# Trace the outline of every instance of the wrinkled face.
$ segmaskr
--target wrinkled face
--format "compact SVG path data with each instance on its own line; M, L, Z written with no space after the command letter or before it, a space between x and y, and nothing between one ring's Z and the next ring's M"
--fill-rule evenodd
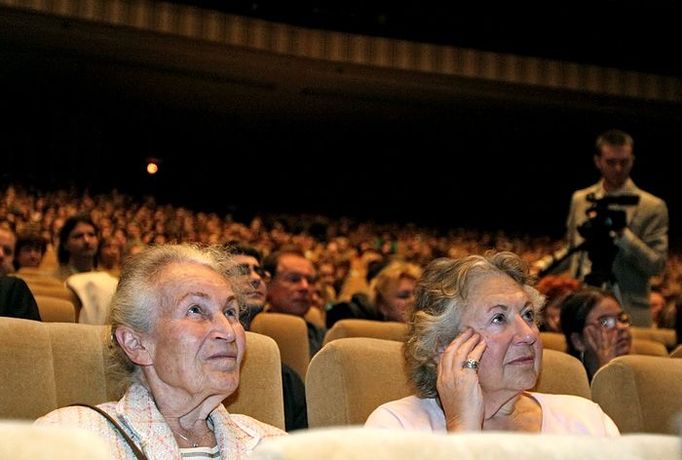
M260 307L264 305L267 291L267 287L264 279L265 275L262 271L259 262L253 256L243 255L234 255L233 259L236 266L234 270L235 274L235 280L238 286L244 302L247 306Z
M629 354L632 346L632 338L629 321L624 322L618 319L622 315L623 311L619 303L614 299L610 297L606 297L595 305L587 316L585 323L586 325L593 324L605 329L609 335L615 336L617 340L616 345L616 356ZM583 340L584 344L589 347L589 342Z
M632 146L628 145L616 146L606 144L602 146L599 154L594 157L595 164L599 170L604 180L606 190L609 191L621 188L625 183L630 175L634 160L634 156L632 150Z
M144 345L149 352L155 373L164 384L192 395L221 395L225 397L235 391L239 383L239 368L245 349L245 333L239 321L239 305L234 293L223 277L205 266L186 263L169 265L161 276L160 291L164 300L159 307L157 320L152 331L144 336Z
M478 373L481 387L484 392L490 392L502 390L521 391L533 388L540 372L542 357L542 345L539 339L539 331L535 321L535 311L528 293L508 276L501 274L489 274L479 278L472 283L467 301L468 307L463 313L461 320L461 330L468 326L480 333L487 345L481 359Z
M408 309L414 304L415 298L415 294L416 280L410 277L401 277L396 281L390 283L382 294L382 298L378 308L387 320L392 321L405 322Z
M13 233L6 229L0 227L0 275L4 275L13 272L14 248L16 243L16 239Z
M267 295L272 311L302 316L306 314L312 303L311 292L316 281L314 269L311 262L303 257L293 254L284 254L279 259L276 275L272 279L268 287Z
M71 257L94 257L97 251L98 243L98 238L94 227L84 222L79 222L68 235L66 247Z

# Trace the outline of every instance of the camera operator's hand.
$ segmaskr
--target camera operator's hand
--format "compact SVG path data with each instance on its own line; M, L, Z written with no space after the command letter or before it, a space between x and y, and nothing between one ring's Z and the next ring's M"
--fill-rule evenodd
M588 347L592 349L598 361L598 367L605 365L618 355L617 348L618 335L615 330L608 330L603 328L597 324L589 324L585 326L583 334L587 343Z

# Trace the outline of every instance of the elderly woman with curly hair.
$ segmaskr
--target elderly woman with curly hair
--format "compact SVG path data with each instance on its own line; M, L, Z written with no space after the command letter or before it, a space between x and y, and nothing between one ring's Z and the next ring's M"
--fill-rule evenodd
M418 394L381 405L368 418L366 426L437 432L480 431L484 430L587 434L607 436L620 434L617 427L598 405L584 398L570 395L553 395L527 391L534 387L540 372L543 351L536 319L545 298L532 286L526 266L518 256L508 251L484 256L474 255L458 259L436 259L428 265L417 286L416 302L410 316L408 339L404 347L405 359Z

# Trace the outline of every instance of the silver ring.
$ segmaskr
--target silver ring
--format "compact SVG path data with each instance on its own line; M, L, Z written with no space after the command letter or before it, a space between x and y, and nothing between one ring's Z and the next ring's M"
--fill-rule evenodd
M468 359L463 363L462 367L465 368L469 369L478 370L479 366L479 361L472 359Z

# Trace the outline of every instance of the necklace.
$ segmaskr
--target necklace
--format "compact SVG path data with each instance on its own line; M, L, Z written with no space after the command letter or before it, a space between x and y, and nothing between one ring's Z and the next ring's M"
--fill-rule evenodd
M196 448L199 447L200 442L208 435L212 433L209 429L209 431L200 437L196 442L192 441L186 436L178 432L174 431L172 433L176 434L186 441L186 442L190 444L192 448Z

